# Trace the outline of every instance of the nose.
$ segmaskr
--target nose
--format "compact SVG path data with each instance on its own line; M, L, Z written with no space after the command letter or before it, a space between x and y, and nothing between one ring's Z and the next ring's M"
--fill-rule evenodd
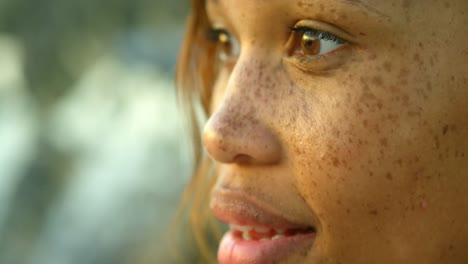
M244 111L247 107L241 97L233 100L225 100L218 109L211 117L205 125L203 133L203 143L210 156L215 160L222 163L234 163L246 165L264 165L277 163L281 160L282 150L281 145L279 140L272 129L255 114L259 111Z

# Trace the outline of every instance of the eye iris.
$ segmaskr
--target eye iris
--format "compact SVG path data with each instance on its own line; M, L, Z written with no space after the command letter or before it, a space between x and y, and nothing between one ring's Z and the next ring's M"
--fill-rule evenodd
M308 31L307 31L303 33L301 42L301 46L302 50L305 55L316 55L319 53L320 49L320 40L316 37L314 36L312 32Z
M230 56L232 55L232 47L231 43L230 38L226 33L221 33L218 38L221 48L220 46L221 57L222 59L226 59Z

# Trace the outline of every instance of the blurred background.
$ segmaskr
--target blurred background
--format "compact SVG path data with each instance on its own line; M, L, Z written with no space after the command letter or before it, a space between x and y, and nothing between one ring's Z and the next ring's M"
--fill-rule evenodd
M184 131L173 82L175 62L183 33L183 24L189 8L187 0L0 0L0 264L83 264L172 263L166 237L168 228L191 167L188 147L190 138Z

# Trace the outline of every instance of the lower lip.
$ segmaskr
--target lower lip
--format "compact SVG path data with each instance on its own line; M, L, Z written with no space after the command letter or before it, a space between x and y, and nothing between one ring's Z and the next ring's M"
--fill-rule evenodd
M312 248L315 237L315 233L299 234L293 236L289 236L273 240L266 240L262 241L252 240L243 240L234 236L232 231L228 231L224 236L220 244L218 251L218 260L219 264L242 264L249 263L253 264L274 263L288 258L300 253L306 252Z

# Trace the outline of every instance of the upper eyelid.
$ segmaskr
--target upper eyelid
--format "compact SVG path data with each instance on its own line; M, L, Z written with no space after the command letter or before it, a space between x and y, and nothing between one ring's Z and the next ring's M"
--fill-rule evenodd
M230 35L233 36L235 35L233 31L231 29L231 25L229 22L229 17L228 17L224 14L223 9L222 9L211 1L207 1L207 3L205 7L205 13L209 23L208 26L212 29L218 29L223 30Z
M224 29L220 28L210 27L207 32L207 38L208 40L216 42L220 40L219 39L220 34L226 34L230 35L231 34Z
M308 28L328 33L338 37L339 38L344 40L349 43L357 43L359 42L356 37L351 34L345 30L335 25L326 22L314 20L300 20L292 27L295 28Z

